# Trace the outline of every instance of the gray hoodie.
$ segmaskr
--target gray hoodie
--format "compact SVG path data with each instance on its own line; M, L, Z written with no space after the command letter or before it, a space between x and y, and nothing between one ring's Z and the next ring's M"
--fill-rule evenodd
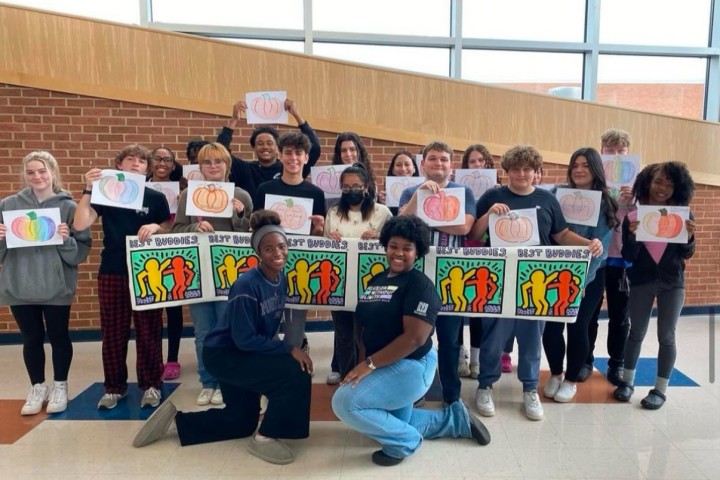
M68 192L61 192L54 195L42 202L38 201L31 188L27 188L0 201L0 223L3 211L48 208L60 208L61 222L70 225L70 236L63 244L9 249L5 240L0 241L0 262L2 266L0 273L0 304L7 305L42 304L51 305L70 305L75 294L77 283L77 266L87 258L91 245L90 229L77 232L71 227L77 205Z

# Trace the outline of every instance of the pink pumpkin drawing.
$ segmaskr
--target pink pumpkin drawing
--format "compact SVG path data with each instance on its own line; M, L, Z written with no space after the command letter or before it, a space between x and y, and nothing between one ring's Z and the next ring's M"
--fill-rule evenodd
M269 94L265 93L260 96L255 98L252 102L250 107L257 116L265 120L273 120L279 118L284 109L284 105L279 99L271 97Z
M581 192L576 191L571 194L568 194L561 197L560 204L564 215L566 219L586 221L590 219L593 215L595 211L595 205L591 199L583 196Z
M491 178L483 175L480 172L476 171L471 175L467 175L463 177L460 183L469 187L470 187L476 199L478 199L488 190L494 187L494 184Z
M320 188L326 193L335 194L341 194L340 181L340 173L331 167L326 171L322 172L317 175L316 181L316 185Z

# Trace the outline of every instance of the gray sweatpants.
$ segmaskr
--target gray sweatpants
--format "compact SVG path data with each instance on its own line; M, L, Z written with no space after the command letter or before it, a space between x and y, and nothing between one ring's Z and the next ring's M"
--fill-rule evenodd
M676 326L684 301L684 288L673 287L660 280L630 287L629 301L630 330L624 354L624 369L635 370L640 353L643 340L646 334L654 302L657 298L657 309L658 313L657 326L657 332L659 345L658 356L658 377L669 378L675 363L677 353L675 339Z

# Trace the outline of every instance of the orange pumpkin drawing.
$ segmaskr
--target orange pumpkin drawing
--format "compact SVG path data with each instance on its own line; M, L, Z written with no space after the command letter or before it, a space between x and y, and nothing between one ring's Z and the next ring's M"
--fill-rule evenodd
M645 215L642 222L644 229L654 236L662 238L675 238L680 234L684 225L683 219L679 215L668 213L667 209L662 208L657 212L653 212Z
M227 192L217 187L213 184L209 184L197 188L194 193L192 199L194 204L199 208L205 211L213 213L220 213L227 207L229 200Z
M495 232L498 237L503 240L510 243L522 243L528 241L531 237L533 233L533 226L531 220L525 217L520 216L514 212L510 212L506 217L497 221L495 225Z
M566 219L575 220L587 220L591 218L595 211L595 206L592 200L588 197L583 196L582 192L576 191L572 193L562 196L560 200L560 204L564 215Z
M476 199L478 199L488 190L493 188L494 184L491 178L483 175L480 172L476 171L471 175L467 175L463 177L460 183L469 187L470 187Z
M460 202L458 198L453 196L447 196L444 191L439 191L439 192L428 197L427 197L423 203L423 210L428 218L439 221L450 221L456 218L460 211Z
M295 204L291 198L287 198L284 202L278 202L272 205L270 209L278 213L281 220L281 226L288 229L297 230L301 228L305 223L308 217L306 209L301 205Z
M260 118L267 120L273 120L279 118L284 109L284 105L278 98L272 98L269 94L265 93L260 96L255 98L251 103L251 107L254 113Z

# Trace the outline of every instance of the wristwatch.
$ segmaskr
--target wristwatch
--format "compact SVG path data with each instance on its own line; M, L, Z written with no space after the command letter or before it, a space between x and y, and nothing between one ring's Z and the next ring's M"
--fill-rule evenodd
M90 189L83 189L82 192L83 195L90 195L92 194L92 190Z
M372 370L376 370L377 367L374 364L370 356L367 356L365 360L366 366Z

